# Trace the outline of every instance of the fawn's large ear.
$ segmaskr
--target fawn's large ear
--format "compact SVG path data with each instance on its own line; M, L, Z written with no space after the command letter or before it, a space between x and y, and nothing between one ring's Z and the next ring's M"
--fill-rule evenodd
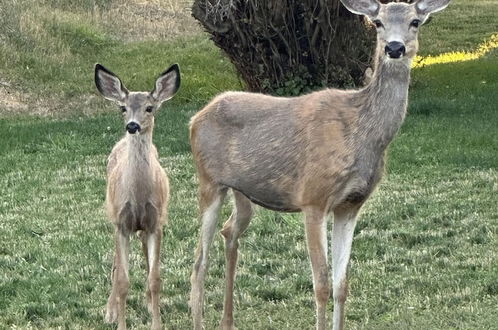
M100 64L96 64L95 69L95 82L96 86L99 91L105 98L110 100L119 102L123 102L128 94L128 91L123 84L119 78L113 73Z
M178 64L173 64L172 66L160 75L156 81L154 90L151 93L152 97L159 102L163 102L172 98L175 94L179 88L181 80L180 77L180 73Z
M428 15L431 13L437 12L442 10L446 8L451 0L418 0L415 4L416 9L419 14L422 15Z
M359 15L365 15L371 18L377 16L379 12L380 8L380 3L375 0L341 0L342 4L351 12Z

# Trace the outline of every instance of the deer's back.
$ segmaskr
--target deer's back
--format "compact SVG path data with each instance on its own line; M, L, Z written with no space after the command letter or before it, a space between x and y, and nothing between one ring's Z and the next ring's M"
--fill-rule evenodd
M290 211L299 211L302 207L313 203L326 204L335 197L345 199L349 188L355 185L355 155L354 148L350 141L357 132L358 109L351 105L351 93L335 90L326 90L295 98L280 98L251 93L231 92L220 95L191 119L191 141L193 154L198 167L203 167L198 172L217 184L233 188L243 193L253 201L271 209Z

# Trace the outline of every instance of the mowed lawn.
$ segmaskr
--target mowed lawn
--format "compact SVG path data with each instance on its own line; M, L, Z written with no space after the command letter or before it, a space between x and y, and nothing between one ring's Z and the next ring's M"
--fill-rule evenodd
M156 76L174 62L179 63L184 77L178 96L160 109L153 138L172 185L168 224L165 228L161 259L162 278L161 311L165 329L190 329L192 325L188 308L189 280L198 233L196 180L188 143L188 121L216 92L242 88L231 65L184 13L184 1L160 0L147 5L127 0L124 7L112 1L44 1L24 0L0 10L0 103L0 328L27 328L110 329L116 326L103 323L104 308L109 293L113 248L113 230L104 213L106 159L114 143L125 133L119 110L99 97L93 85L93 63L100 62L118 74L130 89L150 90ZM347 309L347 329L497 329L498 315L498 49L493 48L477 60L431 65L413 70L408 117L389 150L385 179L363 209L355 235L349 275L350 287ZM276 213L259 208L241 242L235 304L236 325L240 329L313 329L315 321L312 283L301 215ZM498 5L491 0L473 1L453 0L449 8L421 30L421 54L430 55L461 50L472 51L498 31L496 20ZM130 261L130 286L127 321L129 328L148 328L151 320L145 304L145 265L137 238L133 240ZM217 234L211 253L210 269L206 284L205 328L215 329L221 317L224 282L223 238ZM179 20L183 30L174 29L175 25L158 20L143 26L143 35L134 30L138 26L118 23L130 12L137 20L160 4L168 20ZM219 228L232 210L227 202Z

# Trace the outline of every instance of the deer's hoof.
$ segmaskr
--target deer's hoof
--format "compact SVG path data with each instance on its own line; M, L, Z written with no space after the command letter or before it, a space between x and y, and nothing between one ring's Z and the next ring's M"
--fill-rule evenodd
M116 301L110 299L107 304L106 308L105 321L108 323L113 323L117 322L118 312L118 305Z
M160 330L162 329L161 322L159 320L155 321L154 320L152 321L151 330Z
M220 325L220 330L237 330L235 326L234 325L233 320L231 321L222 321L222 323Z

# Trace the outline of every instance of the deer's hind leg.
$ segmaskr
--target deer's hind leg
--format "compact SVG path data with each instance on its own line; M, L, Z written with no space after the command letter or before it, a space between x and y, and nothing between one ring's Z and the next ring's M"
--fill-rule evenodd
M234 328L233 311L233 293L238 255L238 239L248 226L252 215L252 206L250 200L242 194L234 190L233 193L235 201L235 207L228 221L225 223L221 232L225 239L225 247L226 261L225 296L223 318L221 324L221 328L226 330Z
M191 277L191 285L190 304L193 321L193 329L198 330L203 328L203 320L204 282L205 277L208 267L208 261L209 249L213 240L220 209L226 195L226 188L217 185L200 177L200 195L199 204L201 220L201 230L198 245L196 250L193 271Z

